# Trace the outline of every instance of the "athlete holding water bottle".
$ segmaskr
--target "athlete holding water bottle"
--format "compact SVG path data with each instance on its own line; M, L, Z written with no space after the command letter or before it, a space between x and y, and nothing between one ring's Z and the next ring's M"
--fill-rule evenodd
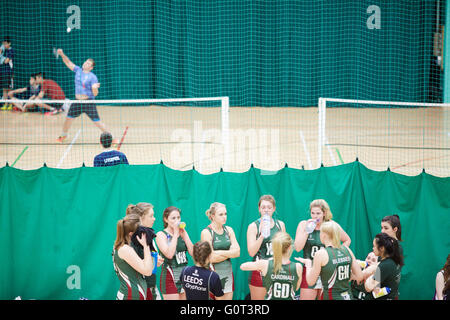
M353 276L357 281L361 281L363 277L362 271L351 250L346 246L341 244L341 236L342 228L335 222L330 220L321 224L319 235L320 239L324 246L317 251L312 261L308 259L297 258L297 260L305 263L306 274L306 280L308 285L315 285L320 275L322 281L323 295L323 300L352 300L352 295L350 285L350 277Z
M182 211L172 205L164 210L163 217L164 230L157 233L156 242L158 247L164 258L164 262L161 273L160 282L160 288L164 300L185 300L186 298L180 279L181 271L188 263L187 254L193 255L193 245L185 228L180 228L179 224L181 220L180 216Z
M276 207L274 196L268 195L264 195L260 197L258 207L261 217L266 214L270 217L270 235L265 238L262 233L262 231L266 226L266 224L261 222L262 219L258 219L250 224L247 231L247 246L249 255L253 257L253 261L261 259L270 259L273 255L271 238L279 231L286 231L284 222L273 218ZM251 298L253 300L263 300L266 293L266 289L263 285L263 279L260 271L252 271L249 277L249 286Z
M311 219L301 221L297 228L294 245L297 252L303 251L303 259L313 259L317 251L324 247L324 246L320 238L320 228L323 222L332 220L332 214L328 203L322 199L315 199L310 204L310 211ZM310 286L306 281L306 268L303 268L303 274L300 293L300 300L314 300L319 297L322 290L322 284L319 276L315 284ZM344 230L340 226L341 230L341 237L340 239L344 245L349 246L351 241L350 238ZM316 227L311 233L307 233L306 229L309 222L311 222L316 221Z

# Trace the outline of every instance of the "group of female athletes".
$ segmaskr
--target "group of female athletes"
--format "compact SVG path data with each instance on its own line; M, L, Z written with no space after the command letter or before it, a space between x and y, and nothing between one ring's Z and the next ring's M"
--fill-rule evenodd
M268 220L257 219L247 227L247 250L253 261L240 264L240 270L249 271L248 281L251 300L308 300L321 299L325 300L376 299L398 299L398 291L403 263L403 251L399 243L401 239L401 227L398 215L387 216L381 220L381 231L373 240L373 251L368 254L365 260L357 260L349 247L351 239L338 223L332 220L332 214L326 201L322 199L313 200L310 204L310 219L302 221L298 224L294 240L286 231L285 223L273 217L276 207L275 199L270 195L264 195L259 199L258 208L261 215L266 214L270 215L270 226ZM117 222L117 236L113 250L113 265L121 284L116 299L162 299L166 300L183 299L233 299L234 281L231 260L240 256L240 247L232 228L227 225L227 210L224 204L216 202L205 212L211 222L201 233L201 240L193 245L185 225L181 223L181 210L172 206L163 211L163 229L155 234L152 228L155 219L153 206L147 202L128 206L125 217ZM292 258L293 250L303 251L303 258ZM159 290L156 281L156 269L161 268ZM306 227L312 220L317 224L312 232ZM195 266L188 266L188 254L193 257ZM270 228L270 236L261 231Z

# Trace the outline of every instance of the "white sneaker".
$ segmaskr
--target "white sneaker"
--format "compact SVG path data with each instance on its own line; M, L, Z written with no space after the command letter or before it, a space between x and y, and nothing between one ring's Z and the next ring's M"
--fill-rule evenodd
M67 113L69 110L71 105L70 100L66 99L66 103L65 101L61 109L64 113Z

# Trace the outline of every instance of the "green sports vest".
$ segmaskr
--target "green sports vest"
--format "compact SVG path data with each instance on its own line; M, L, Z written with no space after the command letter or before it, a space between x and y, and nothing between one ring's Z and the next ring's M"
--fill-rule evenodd
M398 299L398 289L400 284L401 276L401 270L402 270L401 266L396 264L392 258L388 258L381 260L373 277L376 279L378 278L380 282L380 288L388 287L392 290L388 295L378 298L380 300L385 300ZM369 301L370 300L374 299L373 295L371 294L367 296Z
M154 287L156 284L156 274L153 274L149 276L144 276L144 278L147 284L147 287L150 288ZM143 248L142 246L138 246L136 245L132 242L130 245L135 251L141 259L144 259L144 255ZM156 245L154 239L153 241L153 245L156 249ZM153 261L154 264L158 262L157 261ZM153 256L152 259L154 259Z
M231 246L231 240L228 231L224 225L223 228L224 232L221 234L216 233L211 227L212 226L208 226L206 229L211 233L212 239L212 245L214 250L228 250Z
M274 219L274 225L270 230L270 236L266 238L264 238L259 250L253 259L254 261L258 259L268 259L272 257L273 255L272 245L272 241L271 241L274 235L278 232L282 230L278 220ZM257 234L257 238L260 236L259 227L261 220L262 219L259 219L255 221L255 223L258 231Z
M324 246L320 239L320 230L314 230L313 232L309 234L304 247L303 250L303 257L306 259L313 259L315 254L320 248L324 247Z
M225 226L223 226L224 232L221 234L216 233L209 225L206 229L210 231L212 239L212 245L214 250L229 250L231 246L231 240L228 231ZM232 264L229 258L221 262L212 264L214 270L219 276L221 280L226 279L232 272Z
M320 275L323 287L323 300L352 300L352 295L350 285L352 258L347 248L342 246L341 248L326 247L325 248L329 258L326 265L322 267Z
M295 291L299 278L296 268L296 262L291 262L288 264L283 265L276 275L274 272L274 259L269 259L268 269L266 274L263 278L263 284L267 291L265 298L265 300L295 300Z
M188 263L187 254L188 252L186 244L180 235L177 240L177 244L175 253L171 259L169 259L163 255L164 257L164 262L165 266L171 266L172 268L176 268L186 266ZM164 233L168 239L172 237L171 235L164 230L163 231Z
M143 276L132 267L124 260L120 258L118 254L118 250L113 250L113 261L114 269L119 279L120 283L120 287L116 298L119 300L146 300L147 284Z
M212 246L214 250L229 250L231 246L231 240L228 231L224 225L223 228L224 232L221 234L216 233L211 227L212 226L208 226L206 229L211 233L212 241ZM229 258L219 263L214 264L215 267L221 264L228 265L232 266Z

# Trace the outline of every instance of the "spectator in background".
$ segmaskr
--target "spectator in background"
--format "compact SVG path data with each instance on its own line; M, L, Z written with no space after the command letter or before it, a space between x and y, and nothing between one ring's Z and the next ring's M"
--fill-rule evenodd
M54 100L65 100L66 98L64 92L58 84L54 80L45 78L45 73L41 72L36 75L36 82L41 86L41 90L38 96L39 99ZM64 111L66 107L66 102L65 104L61 103L51 103L50 105L45 103L38 103L37 105L42 108L49 110L51 110L45 114L48 115L55 115Z
M29 86L10 91L8 93L9 98L14 99L14 98L24 100L24 103L13 103L14 107L21 111L25 112L27 108L35 107L35 103L34 101L37 97L40 91L40 86L36 82L35 77L36 79L36 74L31 74L29 82Z
M111 166L122 164L129 164L127 159L125 155L121 152L116 150L110 150L112 143L113 139L111 133L107 132L103 132L100 137L100 143L106 150L98 155L94 159L94 167Z
M9 90L13 88L13 67L14 51L11 45L11 40L7 36L2 42L0 49L0 85L3 90L3 94L2 99L8 99L8 94ZM1 107L1 111L2 110L12 109L12 105L6 103Z

